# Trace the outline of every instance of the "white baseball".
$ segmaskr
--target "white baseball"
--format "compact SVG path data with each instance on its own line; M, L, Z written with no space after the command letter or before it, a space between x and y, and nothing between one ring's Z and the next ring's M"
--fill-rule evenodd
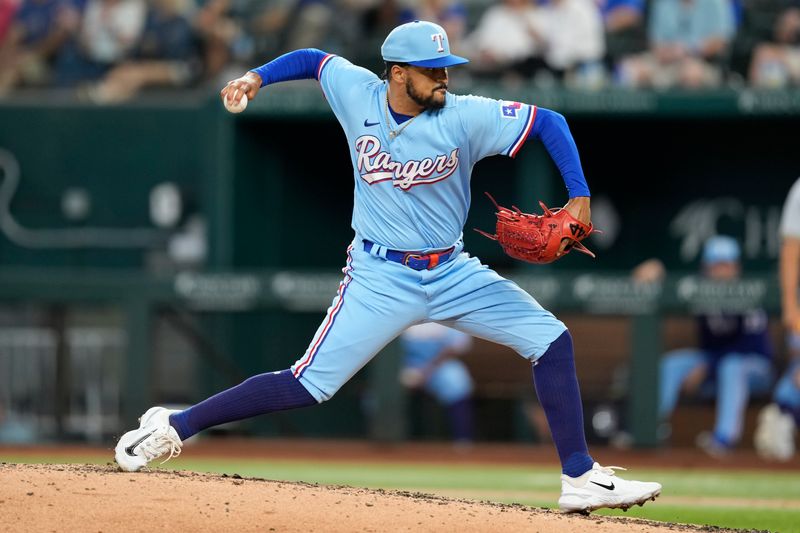
M241 96L241 98L238 104L229 102L227 98L224 98L223 100L226 110L232 113L240 113L246 109L248 102L248 98L246 94Z

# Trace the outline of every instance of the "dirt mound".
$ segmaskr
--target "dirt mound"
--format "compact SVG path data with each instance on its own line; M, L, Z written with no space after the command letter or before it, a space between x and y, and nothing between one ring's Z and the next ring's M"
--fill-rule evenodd
M362 489L342 486L325 486L222 475L154 470L132 474L119 471L115 466L2 464L0 468L0 522L5 530L17 532L135 531L194 532L219 531L318 531L331 532L408 531L509 532L527 531L570 532L588 528L593 532L619 532L694 531L698 528L635 519L566 515L553 510L446 498L419 493Z

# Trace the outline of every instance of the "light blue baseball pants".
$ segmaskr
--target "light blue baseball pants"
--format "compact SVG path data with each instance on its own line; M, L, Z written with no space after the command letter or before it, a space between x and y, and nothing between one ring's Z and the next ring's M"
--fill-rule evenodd
M365 252L358 236L348 249L347 265L343 270L345 276L333 301L304 355L291 368L293 374L319 402L328 400L360 369L386 345L412 324L435 321L477 337L507 346L533 362L566 330L565 325L514 283L502 277L477 259L457 250L453 258L431 270L416 271L408 267Z
M714 433L729 443L737 443L742 434L744 413L751 393L764 393L769 390L773 377L773 371L770 361L764 357L756 354L747 354L731 353L722 358L718 364L715 389L701 388L697 395L711 397L716 393L716 417ZM677 403L682 385L690 373L698 367L709 364L710 356L700 349L682 349L666 353L662 358L660 364L660 389L659 414L661 419L667 419L673 412Z

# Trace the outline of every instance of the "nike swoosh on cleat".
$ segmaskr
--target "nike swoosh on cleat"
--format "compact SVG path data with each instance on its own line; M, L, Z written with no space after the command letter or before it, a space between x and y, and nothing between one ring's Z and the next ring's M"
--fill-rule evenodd
M125 453L132 457L136 457L134 450L136 447L153 434L153 432L151 432L146 435L142 437L129 446L125 448Z
M614 490L615 488L615 484L614 486L613 482L609 485L607 485L592 481L592 483L599 486L604 488L608 490Z
M376 122L372 123L368 122L368 119L365 119L364 124L365 127L371 127L379 124L381 122Z

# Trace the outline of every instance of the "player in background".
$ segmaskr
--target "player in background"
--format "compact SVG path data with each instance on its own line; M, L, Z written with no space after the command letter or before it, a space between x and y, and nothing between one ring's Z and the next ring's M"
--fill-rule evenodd
M787 341L790 357L786 370L779 380L773 392L772 403L765 407L759 414L754 440L757 452L764 458L785 461L791 459L795 452L795 429L800 426L800 306L798 281L800 277L800 179L798 179L790 190L782 211L780 230L782 240L779 260L782 312L782 321L787 333Z
M698 396L716 396L716 418L713 432L704 432L697 436L697 444L711 456L724 456L737 444L741 437L745 412L751 394L767 392L773 380L772 349L769 339L767 314L764 309L756 308L737 313L708 313L697 316L697 323L700 343L698 347L675 350L663 355L660 364L660 384L659 417L666 423L674 411L681 391ZM715 236L705 241L701 260L704 277L719 282L733 281L739 277L741 268L739 243L731 237Z
M542 142L562 175L570 199L563 208L582 223L590 224L590 195L576 146L564 117L552 111L527 104L448 93L448 68L469 61L452 54L445 30L431 22L414 21L394 28L380 48L386 67L383 79L343 58L313 49L292 51L229 82L220 95L234 105L245 95L252 101L262 86L295 79L316 79L345 132L354 172L353 238L338 292L304 355L286 370L258 375L180 412L154 406L140 418L140 427L121 436L114 454L121 468L134 472L161 455L179 453L182 441L205 428L270 412L308 406L326 401L382 348L411 325L435 321L480 338L508 346L532 363L533 378L562 466L560 507L567 511L587 512L603 507L626 508L655 498L662 491L659 483L623 480L593 460L587 449L580 392L575 370L572 338L566 326L517 285L463 251L463 229L471 200L470 180L473 164L490 155L515 156L529 137ZM329 179L325 162L320 160L321 179ZM563 239L560 254L573 241Z
M457 358L466 353L472 345L472 337L462 332L433 322L411 326L400 337L403 354L403 368L400 375L400 383L411 389L422 388L436 399L445 409L452 438L457 448L473 443L474 434L472 396L474 388L472 379L466 365Z

